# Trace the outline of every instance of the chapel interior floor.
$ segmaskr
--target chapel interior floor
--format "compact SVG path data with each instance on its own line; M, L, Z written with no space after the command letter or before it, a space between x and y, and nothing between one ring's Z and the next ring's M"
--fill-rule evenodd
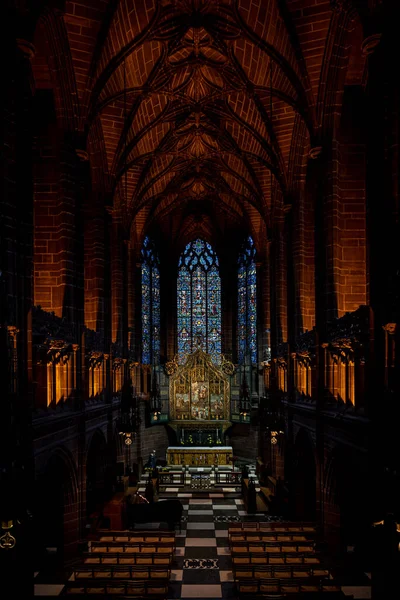
M193 598L200 600L213 598L236 599L228 540L228 529L231 523L242 521L280 521L280 517L259 513L249 516L244 509L243 503L238 492L213 491L179 492L173 496L181 498L184 508L181 531L177 530L175 557L171 569L171 578L168 599ZM369 575L352 566L351 555L348 561L344 561L336 570L335 580L341 582L343 591L355 599L371 599L371 588ZM71 571L42 569L35 577L35 595L42 597L57 596L61 594L65 582L69 579ZM160 498L172 498L172 492L160 494ZM158 527L159 523L152 526Z

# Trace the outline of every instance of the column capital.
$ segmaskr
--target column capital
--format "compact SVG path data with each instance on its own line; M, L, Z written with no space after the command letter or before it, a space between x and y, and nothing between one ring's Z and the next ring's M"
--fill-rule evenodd
M396 329L397 325L396 323L388 323L384 325L383 324L383 328L388 334L393 335L396 333Z
M311 159L315 159L319 157L321 155L322 151L322 146L313 146L311 149L310 147L309 156Z
M381 33L376 33L369 36L364 39L361 45L361 49L362 53L364 56L371 55L379 44L381 39Z
M29 41L21 38L17 38L16 40L16 44L18 48L24 56L26 58L29 60L32 60L35 54L35 46Z
M89 157L88 153L84 150L80 148L76 148L75 150L76 154L81 161L84 162L88 161Z

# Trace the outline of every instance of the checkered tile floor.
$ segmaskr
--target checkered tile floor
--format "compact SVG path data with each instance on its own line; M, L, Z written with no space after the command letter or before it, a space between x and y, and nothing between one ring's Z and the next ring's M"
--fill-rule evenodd
M224 598L233 600L237 599L234 586L231 559L228 543L228 529L231 523L239 521L277 521L280 517L270 517L265 514L248 515L244 510L243 503L238 493L232 492L218 493L195 492L178 494L184 507L181 531L177 531L175 556L171 568L171 578L168 599L212 599ZM354 577L354 573L348 575L345 568L339 576L343 581L343 592L355 599L371 599L371 590L369 577L363 573ZM58 579L46 584L49 580L39 574L36 579L35 596L59 595L64 587ZM171 497L171 493L161 494L161 499Z
M231 560L228 545L228 528L231 523L241 519L239 513L243 507L242 501L237 493L200 494L192 493L181 499L184 504L184 511L183 516L188 518L182 525L182 532L177 534L177 550L171 580L169 598L236 598L231 567Z

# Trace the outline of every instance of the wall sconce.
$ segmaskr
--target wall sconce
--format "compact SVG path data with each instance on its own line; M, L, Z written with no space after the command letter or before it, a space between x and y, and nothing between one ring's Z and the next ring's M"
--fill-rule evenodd
M271 444L276 445L278 441L278 435L280 435L284 433L283 431L271 431Z
M129 445L128 446L132 445L133 442L132 435L131 433L126 433L125 435L125 439L124 441L125 445Z

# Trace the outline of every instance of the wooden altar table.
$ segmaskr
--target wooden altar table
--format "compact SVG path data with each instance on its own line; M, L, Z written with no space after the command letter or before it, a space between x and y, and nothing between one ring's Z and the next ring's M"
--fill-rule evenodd
M178 446L176 447L168 447L167 452L167 464L170 465L206 466L223 465L228 465L233 463L233 450L231 446L215 446L211 447L191 446Z

